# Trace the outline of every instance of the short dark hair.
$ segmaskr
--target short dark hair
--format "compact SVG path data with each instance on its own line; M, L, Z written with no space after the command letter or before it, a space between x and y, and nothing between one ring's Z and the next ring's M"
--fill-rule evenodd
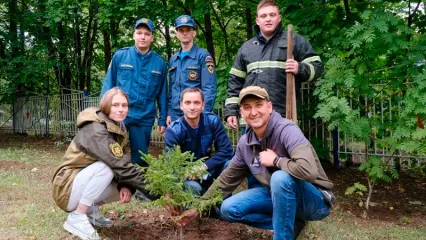
M267 6L273 6L278 8L279 10L279 5L273 0L261 0L257 6L257 11L259 11L259 9L260 9Z
M184 101L183 100L183 98L186 93L195 92L196 92L200 93L202 101L203 103L204 101L204 95L202 91L198 88L194 87L189 87L185 89L181 92L180 97L180 102Z
M129 101L128 96L121 88L117 87L113 87L104 94L100 101L99 106L100 109L102 113L103 113L107 116L109 116L111 109L113 97L118 94L120 94L124 96L127 100L128 103Z

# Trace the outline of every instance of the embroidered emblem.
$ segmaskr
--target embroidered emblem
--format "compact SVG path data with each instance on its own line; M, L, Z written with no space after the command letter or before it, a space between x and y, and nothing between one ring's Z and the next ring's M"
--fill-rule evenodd
M211 56L207 56L205 59L206 62L213 62L213 58Z
M146 18L142 18L141 21L141 23L147 24L148 23L148 19Z
M258 156L256 156L254 160L251 165L251 166L255 167L259 167L260 165L260 163L258 159Z
M198 73L195 71L189 71L188 75L188 79L192 81L194 81L198 79Z
M206 64L208 70L212 75L214 72L214 64L211 62Z
M182 17L181 20L182 23L187 23L188 20L187 17Z
M117 142L109 145L112 152L114 156L118 157L122 157L123 155L123 151L120 145Z

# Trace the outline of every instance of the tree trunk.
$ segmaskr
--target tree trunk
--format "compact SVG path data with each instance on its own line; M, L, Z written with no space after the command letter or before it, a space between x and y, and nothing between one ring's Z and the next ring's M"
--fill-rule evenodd
M69 94L71 93L71 91L72 73L69 64L69 62L67 54L67 48L65 42L65 36L64 27L62 23L63 22L58 22L57 26L58 28L58 41L59 39L58 45L60 45L61 46L59 52L59 60L61 64L62 69L61 76L59 84L60 90L60 95Z
M94 20L93 8L93 4L92 2L89 11L89 18L84 41L85 45L85 48L83 58L81 62L79 62L80 66L79 88L80 90L84 90L86 86L85 86L87 78L87 73L88 69L87 68L87 63L89 58L90 52L90 42L92 29L92 25Z
M89 91L90 93L91 87L91 68L93 59L93 55L94 45L96 38L97 34L98 24L97 18L95 18L93 25L93 27L92 36L88 45L88 55L86 61L86 66L87 72L85 82L85 86L88 92Z
M211 20L210 13L206 13L208 14L204 14L205 33L207 48L208 51L211 55L214 60L215 60L215 54L213 38L212 31L212 25Z
M75 64L76 68L75 77L75 88L77 89L81 89L81 82L84 80L81 76L82 68L81 70L81 65L82 57L81 59L82 46L81 39L80 20L78 15L79 9L77 5L74 9L74 23L75 35L74 39L75 47Z
M60 72L59 67L56 60L56 54L57 50L52 40L50 27L46 26L45 27L46 19L44 16L41 20L42 21L41 25L43 26L42 31L41 38L46 45L47 45L48 51L48 61L54 63L52 67L55 75L56 82L60 82ZM46 9L46 5L45 1L40 1L39 6L39 11L47 14ZM47 86L47 91L49 94L49 87L51 86Z
M111 46L110 35L107 30L103 29L102 31L104 43L104 52L105 72L107 71L112 58L111 50Z
M218 13L213 7L211 4L210 7L211 5L210 9L211 9L216 20L223 35L225 48L226 61L231 61L230 50L228 41L227 28L226 30L227 24L228 23L224 23L224 22L220 17ZM216 61L216 67L220 62L222 61L218 61L217 63Z
M252 15L251 8L247 8L245 9L246 25L246 36L247 40L251 39L253 36L253 31L252 24L253 26L252 19Z
M5 49L6 49L5 43L2 38L1 40L0 38L0 59L2 60L6 60L6 53ZM2 62L3 64L6 62Z
M166 45L167 59L168 60L170 59L172 55L171 44L170 28L169 23L168 25L167 22L163 25L165 25L165 31L164 36L166 41ZM167 9L167 2L166 0L162 0L163 8L166 9Z

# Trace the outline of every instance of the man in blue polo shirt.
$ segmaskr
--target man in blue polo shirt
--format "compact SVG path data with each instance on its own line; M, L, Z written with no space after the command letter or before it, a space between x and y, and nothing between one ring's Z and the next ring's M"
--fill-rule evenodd
M168 124L184 115L180 108L179 100L180 94L183 90L189 87L195 87L201 89L205 97L205 112L211 112L214 106L216 94L216 78L214 61L210 54L204 49L197 46L194 42L194 38L196 35L194 19L187 15L182 15L175 20L176 35L181 44L181 49L169 59L169 107L168 111L167 124Z
M124 122L129 132L130 145L131 149L131 161L142 166L148 166L142 159L139 150L147 154L152 129L157 113L156 102L159 109L159 114L157 132L163 134L166 128L167 106L167 100L166 63L158 54L151 50L150 46L154 38L154 25L152 21L146 18L142 18L137 21L134 28L133 38L135 42L135 46L122 48L115 53L111 62L105 79L103 85L101 96L108 90L116 86L120 87L128 94L129 100L129 113Z

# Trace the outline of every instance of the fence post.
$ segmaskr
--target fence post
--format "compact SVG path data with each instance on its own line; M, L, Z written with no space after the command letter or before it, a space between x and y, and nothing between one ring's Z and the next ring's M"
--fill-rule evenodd
M333 131L332 129L332 134L333 152L333 156L334 164L333 164L335 169L339 169L340 168L339 163L339 137L338 130L336 127Z
M16 100L14 99L12 103L12 124L13 134L16 134L15 127L16 129L15 116L15 106Z
M45 117L46 121L45 128L45 137L48 137L50 133L49 132L49 127L50 129L49 125L50 121L49 116L49 105L48 96L46 96L45 99Z

